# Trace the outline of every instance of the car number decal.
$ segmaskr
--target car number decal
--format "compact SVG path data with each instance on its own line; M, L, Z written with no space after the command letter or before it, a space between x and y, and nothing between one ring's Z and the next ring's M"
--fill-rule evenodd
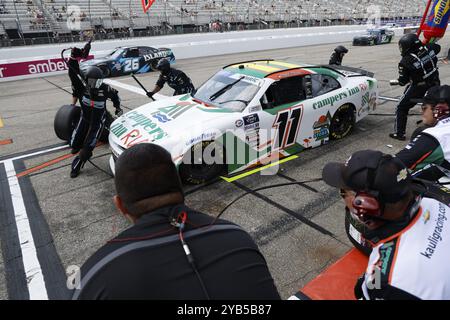
M124 61L124 72L130 72L139 70L139 58L134 58L136 59L129 59Z
M295 144L300 125L301 120L303 113L303 105L300 105L287 110L284 110L278 113L273 126L276 130L276 136L273 142L273 150L284 149L294 144Z

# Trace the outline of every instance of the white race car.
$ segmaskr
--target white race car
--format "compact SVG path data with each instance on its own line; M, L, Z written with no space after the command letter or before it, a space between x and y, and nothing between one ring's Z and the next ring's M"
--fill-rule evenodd
M170 152L184 182L198 184L212 179L220 175L233 175L254 166L267 163L324 144L330 139L339 139L348 135L356 123L375 109L378 95L377 81L370 72L349 67L301 65L271 60L259 60L238 63L224 67L202 85L194 96L188 94L172 97L149 103L125 114L113 122L110 128L109 142L112 153L110 164L113 173L115 160L126 149L138 143L154 143L162 146Z

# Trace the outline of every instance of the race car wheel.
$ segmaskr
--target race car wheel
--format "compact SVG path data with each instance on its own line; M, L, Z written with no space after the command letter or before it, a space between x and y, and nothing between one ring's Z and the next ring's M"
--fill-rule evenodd
M332 119L330 126L330 139L335 140L341 139L349 135L354 127L356 119L356 112L354 107L349 104L345 104L338 109L335 113Z
M372 249L371 245L362 237L360 231L362 227L358 221L354 218L352 216L348 209L346 210L345 221L345 230L349 240L354 246L357 249L365 255L370 256Z
M150 66L152 71L157 71L156 67L158 63L161 59L155 59L150 62Z
M188 153L186 153L180 166L179 171L180 177L183 182L189 184L202 184L212 180L222 174L225 169L225 164L223 163L224 155L223 147L218 145L212 141L204 141L193 146ZM205 161L205 157L209 155L214 159L219 160L211 164L212 161ZM221 153L216 156L216 152L220 152Z
M99 141L104 143L108 143L109 130L110 126L114 120L114 119L110 112L107 110L106 112L105 123L99 138Z
M111 74L109 68L105 65L99 65L98 67L101 69L105 78L110 77Z
M58 138L65 141L70 141L73 131L77 125L79 121L81 113L81 109L79 106L67 105L63 105L57 112L54 121L54 130Z

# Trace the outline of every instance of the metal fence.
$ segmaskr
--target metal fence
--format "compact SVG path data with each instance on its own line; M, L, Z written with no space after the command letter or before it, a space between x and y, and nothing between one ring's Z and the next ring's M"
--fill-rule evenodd
M129 0L128 5L126 1L112 0L105 0L102 4L108 3L110 7L104 8L109 15L105 17L94 16L91 9L91 4L94 0L87 1L82 13L86 12L84 17L80 22L80 31L76 31L60 28L64 21L69 19L69 1L65 1L63 22L59 20L60 11L53 9L52 4L41 0L34 1L45 16L42 20L42 28L33 32L24 32L14 0L14 8L18 19L10 22L9 28L14 30L13 36L0 36L0 46L4 47L73 42L84 41L88 38L92 38L98 41L110 39L121 39L175 34L213 32L223 32L241 30L251 30L281 28L291 28L321 26L365 24L368 20L355 18L343 19L319 18L311 16L301 19L299 15L289 13L276 20L273 15L269 17L263 14L258 14L250 17L248 12L240 16L231 17L222 11L207 17L208 22L201 22L197 19L183 19L183 10L177 21L173 20L177 9L165 0L163 9L159 11L159 15L150 17L149 13L146 15L137 17L135 12L138 1ZM396 18L381 18L381 24L392 23L403 25L418 23L419 17L409 18L400 17ZM116 10L120 2L124 10ZM2 23L4 30L9 29Z
M163 25L155 27L148 27L144 30L122 30L116 31L110 30L98 31L94 29L84 31L77 34L70 34L56 35L51 32L39 37L30 37L14 39L8 39L6 38L0 39L0 47L23 46L43 44L68 43L73 42L83 42L92 37L96 41L115 39L124 39L179 34L194 33L239 31L248 30L261 30L266 29L289 28L320 26L343 25L348 25L355 24L355 21L317 21L313 20L309 21L284 21L266 22L262 20L251 24L239 23L217 23L218 27L212 29L210 24L200 25L187 25L171 26Z

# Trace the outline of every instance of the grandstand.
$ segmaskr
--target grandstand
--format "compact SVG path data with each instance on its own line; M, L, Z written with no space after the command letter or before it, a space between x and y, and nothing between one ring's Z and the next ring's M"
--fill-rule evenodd
M140 0L0 0L0 37L3 45L18 45L59 41L63 41L64 37L78 37L82 31L87 30L96 33L96 38L116 37L118 33L125 33L129 36L149 35L188 32L221 31L243 29L310 26L321 25L366 23L367 19L378 12L382 23L393 22L403 25L417 23L426 5L426 0L401 1L385 0L242 0L156 0L149 11L144 14Z

